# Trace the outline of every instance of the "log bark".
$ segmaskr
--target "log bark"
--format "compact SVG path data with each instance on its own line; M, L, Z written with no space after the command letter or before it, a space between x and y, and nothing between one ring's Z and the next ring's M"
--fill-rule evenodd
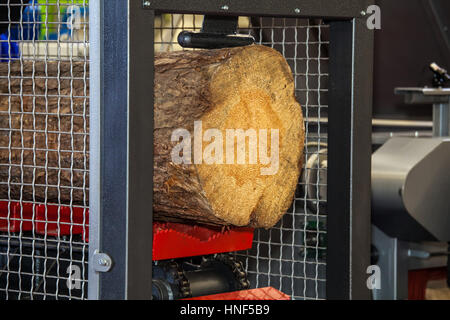
M268 228L274 225L291 205L300 173L304 135L304 129L301 108L294 96L294 83L292 73L284 58L274 50L260 45L239 48L167 53L157 54L155 59L154 152L153 212L156 220L192 222L214 225L228 225L262 227ZM10 79L0 78L0 199L17 199L67 204L88 204L89 122L88 78L89 71L85 63L44 63L24 63L0 64L0 75L9 75ZM195 137L194 124L197 120L202 122L201 138L208 129L215 129L222 133L225 141L226 129L268 130L268 154L274 148L270 140L270 130L279 130L279 166L275 175L262 175L260 170L269 166L260 162L249 164L249 150L245 154L245 164L175 163L172 154L179 141L172 141L172 135L176 129L183 128L190 132L194 144ZM205 152L210 142L204 142L199 154ZM192 146L192 156L196 152Z
M262 46L251 46L238 48L204 51L165 53L157 56L155 66L155 86L154 193L154 215L161 219L187 218L200 222L227 225L262 227L269 228L276 224L292 203L300 172L303 148L304 130L301 108L294 96L294 82L292 73L285 59L275 50ZM279 131L279 169L275 175L261 175L261 168L265 167L260 161L256 164L249 164L249 153L246 149L246 164L174 164L171 160L171 152L177 142L171 142L171 134L178 128L187 128L194 138L193 122L201 120L203 133L210 129L218 129L225 138L227 129L255 129L275 129Z
M88 205L89 175L89 62L48 62L23 60L9 63L4 62L0 64L0 200L30 201L63 204Z

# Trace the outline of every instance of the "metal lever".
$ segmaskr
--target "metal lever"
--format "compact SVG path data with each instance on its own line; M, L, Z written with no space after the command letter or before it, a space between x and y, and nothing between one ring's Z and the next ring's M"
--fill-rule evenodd
M254 38L250 36L236 36L238 27L238 16L217 16L205 15L201 32L197 33L188 31L182 31L178 36L178 42L182 47L187 48L215 49L222 48L244 46L250 45L255 42Z

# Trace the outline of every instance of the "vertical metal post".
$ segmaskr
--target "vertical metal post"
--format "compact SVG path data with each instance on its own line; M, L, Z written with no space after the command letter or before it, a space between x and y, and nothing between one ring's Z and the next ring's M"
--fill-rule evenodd
M450 99L445 103L437 103L433 104L433 137L445 137L450 136Z
M89 299L151 299L152 233L153 145L153 11L142 9L142 2L133 0L101 0L92 2L90 9L91 28L90 33L91 51L91 95L90 106L91 110L90 177L90 221ZM99 252L109 255L112 260L112 268L107 272L99 272L98 262L94 259Z
M102 40L102 6L100 1L93 1L90 5L90 23L89 34L90 46L89 50L90 64L90 101L89 105L90 109L90 150L89 167L90 171L89 176L89 239L90 243L89 250L89 258L93 256L100 246L100 218L101 212L100 208L101 196L100 197L101 183L100 179L101 157L101 132L102 124L101 120L102 106L102 83L101 79L102 71L102 66L101 62L103 49ZM92 300L99 299L99 273L95 271L90 260L88 271L88 298Z
M328 151L328 209L327 228L328 232L327 265L327 285L326 290L328 299L370 299L370 293L366 285L366 270L370 263L370 250L371 238L370 234L371 190L371 152L372 86L373 44L373 31L368 29L364 19L356 18L350 20L330 22L330 57Z
M379 251L379 255L377 264L382 272L380 282L381 280L381 290L373 290L373 298L376 300L406 300L408 297L408 258L406 253L408 248L407 244L395 238L391 238L375 226L372 226L372 235L373 243Z
M154 96L154 11L143 10L141 1L129 0L129 44L128 85L128 147L127 240L127 278L126 299L151 299L152 290L151 286L152 280L152 244L153 236L152 232L153 224L152 206L153 202L153 134L154 116L153 112Z

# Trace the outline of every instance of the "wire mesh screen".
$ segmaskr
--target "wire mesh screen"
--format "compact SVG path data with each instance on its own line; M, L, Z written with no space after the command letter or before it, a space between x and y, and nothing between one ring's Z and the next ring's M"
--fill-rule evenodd
M325 299L326 242L327 140L327 104L329 27L320 20L281 18L240 17L238 33L252 35L258 44L269 46L283 54L289 64L294 75L296 97L301 105L305 120L306 135L302 177L299 182L293 203L287 214L273 229L256 231L252 250L235 253L245 264L249 279L253 288L272 286L289 295L294 299ZM184 50L177 43L176 39L180 30L200 31L203 20L202 15L162 14L155 19L155 51L169 51Z
M0 4L0 175L0 299L87 299L88 204L89 182L88 160L89 146L89 53L88 0L6 0Z

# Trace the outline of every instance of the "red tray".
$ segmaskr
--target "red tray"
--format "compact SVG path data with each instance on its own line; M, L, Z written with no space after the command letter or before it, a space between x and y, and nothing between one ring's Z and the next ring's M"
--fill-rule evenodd
M254 289L249 290L245 290L219 294L212 295L193 298L183 299L186 300L290 300L289 296L271 287L264 288Z
M10 232L31 231L33 228L32 220L33 218L33 204L25 203L21 204L16 202L9 202L2 201L0 204L0 231L5 232Z
M87 229L87 225L89 222L88 210L83 208L52 205L40 205L37 207L36 222L36 233L51 236L57 236L80 235L84 234L84 229Z
M163 260L186 257L244 250L251 248L253 239L253 228L231 228L225 231L196 225L188 225L177 223L168 223L154 222L153 227L153 260ZM89 209L54 205L34 205L34 216L33 212L33 204L25 203L0 201L0 231L7 232L33 231L33 222L35 233L50 236L82 235L84 242L89 242Z
M176 223L163 223L155 222L153 228L153 260L161 260L210 254L237 251L249 249L252 245L254 228L231 228L230 230L222 231L201 226L195 225L194 226Z
M34 205L31 203L27 203L0 201L0 232L15 232L31 231L34 229L36 233L51 236L83 235L83 238L89 239L84 235L88 235L88 227L83 225L89 224L89 211L82 208L71 208L67 206L49 205Z

